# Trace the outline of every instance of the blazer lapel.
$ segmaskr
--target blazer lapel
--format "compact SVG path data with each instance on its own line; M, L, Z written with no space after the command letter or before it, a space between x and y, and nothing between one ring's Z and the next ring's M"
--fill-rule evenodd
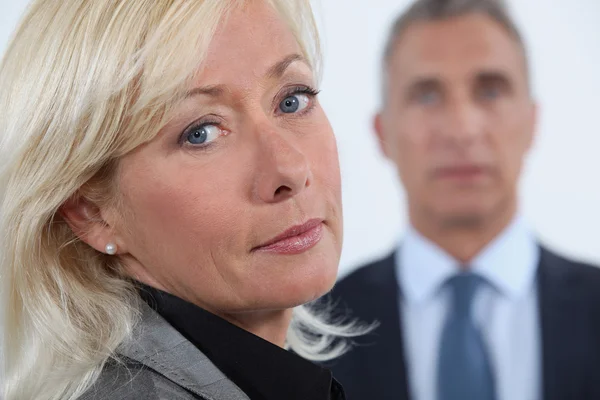
M143 302L141 306L142 316L141 321L135 328L132 340L124 344L118 349L118 353L142 364L152 369L178 385L199 396L209 399L215 398L217 394L227 394L227 399L236 400L249 400L248 396L231 381L197 348L148 306Z
M541 333L542 365L542 386L543 400L586 399L585 390L585 383L586 369L596 367L585 364L586 356L586 343L599 339L586 337L591 330L586 327L589 321L586 317L586 305L577 293L578 277L573 275L570 270L571 265L542 248L538 277L538 291Z
M369 381L380 383L372 389L374 394L372 398L382 399L409 400L409 394L408 381L404 350L404 342L400 308L402 299L395 270L395 253L382 261L377 274L372 276L374 287L381 288L381 292L374 295L368 307L377 312L375 319L380 322L380 326L374 331L373 337L369 336L369 341L375 343L370 351L367 351L367 366L372 366L369 370L374 376Z

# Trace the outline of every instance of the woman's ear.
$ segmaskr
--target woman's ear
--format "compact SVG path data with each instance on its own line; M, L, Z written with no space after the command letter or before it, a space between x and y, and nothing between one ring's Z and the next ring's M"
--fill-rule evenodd
M100 252L114 255L119 249L120 245L113 229L103 218L99 207L82 196L76 195L65 202L59 210L59 212L78 238Z

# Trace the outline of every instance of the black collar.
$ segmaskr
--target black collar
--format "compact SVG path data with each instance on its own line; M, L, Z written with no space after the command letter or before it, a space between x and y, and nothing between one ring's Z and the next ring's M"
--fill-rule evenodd
M314 364L234 325L223 319L195 305L163 291L141 284L140 296L168 322L201 351L230 379L253 400L307 400L345 400L341 386L333 379L330 371Z

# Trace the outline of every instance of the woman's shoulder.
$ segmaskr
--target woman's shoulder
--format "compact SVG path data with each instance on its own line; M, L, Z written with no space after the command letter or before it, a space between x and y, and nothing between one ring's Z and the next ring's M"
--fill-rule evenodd
M150 368L144 365L131 360L116 361L112 360L107 362L96 382L85 393L79 400L197 400L203 400L202 398L194 395Z

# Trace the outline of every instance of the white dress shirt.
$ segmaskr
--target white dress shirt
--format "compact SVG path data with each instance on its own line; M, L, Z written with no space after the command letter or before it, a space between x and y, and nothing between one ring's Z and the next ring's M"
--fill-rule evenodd
M518 217L470 263L471 269L486 279L490 284L481 287L474 300L473 310L475 322L480 326L489 354L494 374L498 400L539 400L541 391L541 353L537 295L535 280L540 254L540 250L533 235L527 227L522 218ZM405 350L412 400L435 400L437 376L436 372L440 338L450 299L447 290L443 285L450 276L459 272L459 262L411 228L402 241L397 258L397 274L403 297L401 304Z

